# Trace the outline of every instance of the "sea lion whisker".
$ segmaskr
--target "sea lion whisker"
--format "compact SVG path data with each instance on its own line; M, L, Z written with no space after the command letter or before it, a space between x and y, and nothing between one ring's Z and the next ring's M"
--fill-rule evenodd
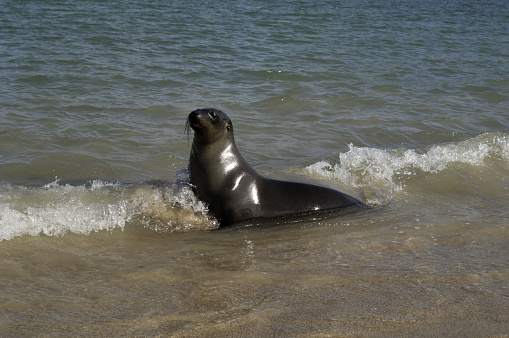
M190 134L190 130L191 126L190 125L190 121L188 120L186 120L186 122L184 130L184 135L185 135L189 136Z
M186 121L184 132L184 135L182 136L187 136L187 139L188 147L189 149L190 132L191 126L191 124L188 118Z
M199 151L195 144L194 145L194 140L191 144L191 149L192 147L191 153L193 157L197 155L196 154L200 153L199 152Z

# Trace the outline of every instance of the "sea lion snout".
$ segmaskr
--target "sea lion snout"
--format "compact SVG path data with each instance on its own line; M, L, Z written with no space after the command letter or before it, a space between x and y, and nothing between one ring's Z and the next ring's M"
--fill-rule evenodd
M192 129L199 134L204 134L202 133L206 130L205 129L203 125L203 118L201 112L201 110L196 110L191 112L188 116L188 122Z
M231 132L231 123L227 117L222 111L212 108L206 108L202 109L197 109L193 111L189 114L187 122L190 127L196 132L200 135L202 135L213 125L220 126L220 121L224 120L227 125L227 130Z
M200 110L193 110L188 116L188 121L192 124L199 123L200 119Z

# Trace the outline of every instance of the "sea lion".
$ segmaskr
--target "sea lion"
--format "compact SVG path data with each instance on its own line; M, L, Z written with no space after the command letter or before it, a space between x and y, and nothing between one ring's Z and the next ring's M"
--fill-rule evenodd
M362 202L348 195L335 190L310 184L282 181L263 177L252 168L241 155L235 144L233 126L229 117L221 111L213 108L195 110L189 114L186 125L186 131L191 127L194 131L194 135L189 163L190 179L194 191L199 199L208 204L209 212L219 221L221 226L228 226L235 223L258 219L273 219L320 214L330 212L349 207L356 208L365 206Z

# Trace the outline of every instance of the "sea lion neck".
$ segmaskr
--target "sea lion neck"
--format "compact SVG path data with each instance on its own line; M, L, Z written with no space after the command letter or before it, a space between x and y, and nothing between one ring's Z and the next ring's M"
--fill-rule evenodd
M236 146L233 137L233 135L229 135L229 137L212 140L205 135L201 135L195 134L193 141L193 148L192 146L193 153L200 153L210 155L223 153L222 152L227 148L236 150Z

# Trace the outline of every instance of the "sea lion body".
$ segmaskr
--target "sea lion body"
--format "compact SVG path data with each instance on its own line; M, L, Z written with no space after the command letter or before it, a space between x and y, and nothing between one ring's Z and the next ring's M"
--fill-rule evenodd
M188 118L188 124L195 132L189 163L190 173L190 179L198 198L208 204L210 213L219 220L221 226L226 226L236 223L253 219L274 219L298 215L321 213L347 207L363 206L362 202L348 195L335 190L310 184L283 181L266 178L259 174L247 163L238 150L234 141L233 127L230 119L223 112L210 108L193 111Z

